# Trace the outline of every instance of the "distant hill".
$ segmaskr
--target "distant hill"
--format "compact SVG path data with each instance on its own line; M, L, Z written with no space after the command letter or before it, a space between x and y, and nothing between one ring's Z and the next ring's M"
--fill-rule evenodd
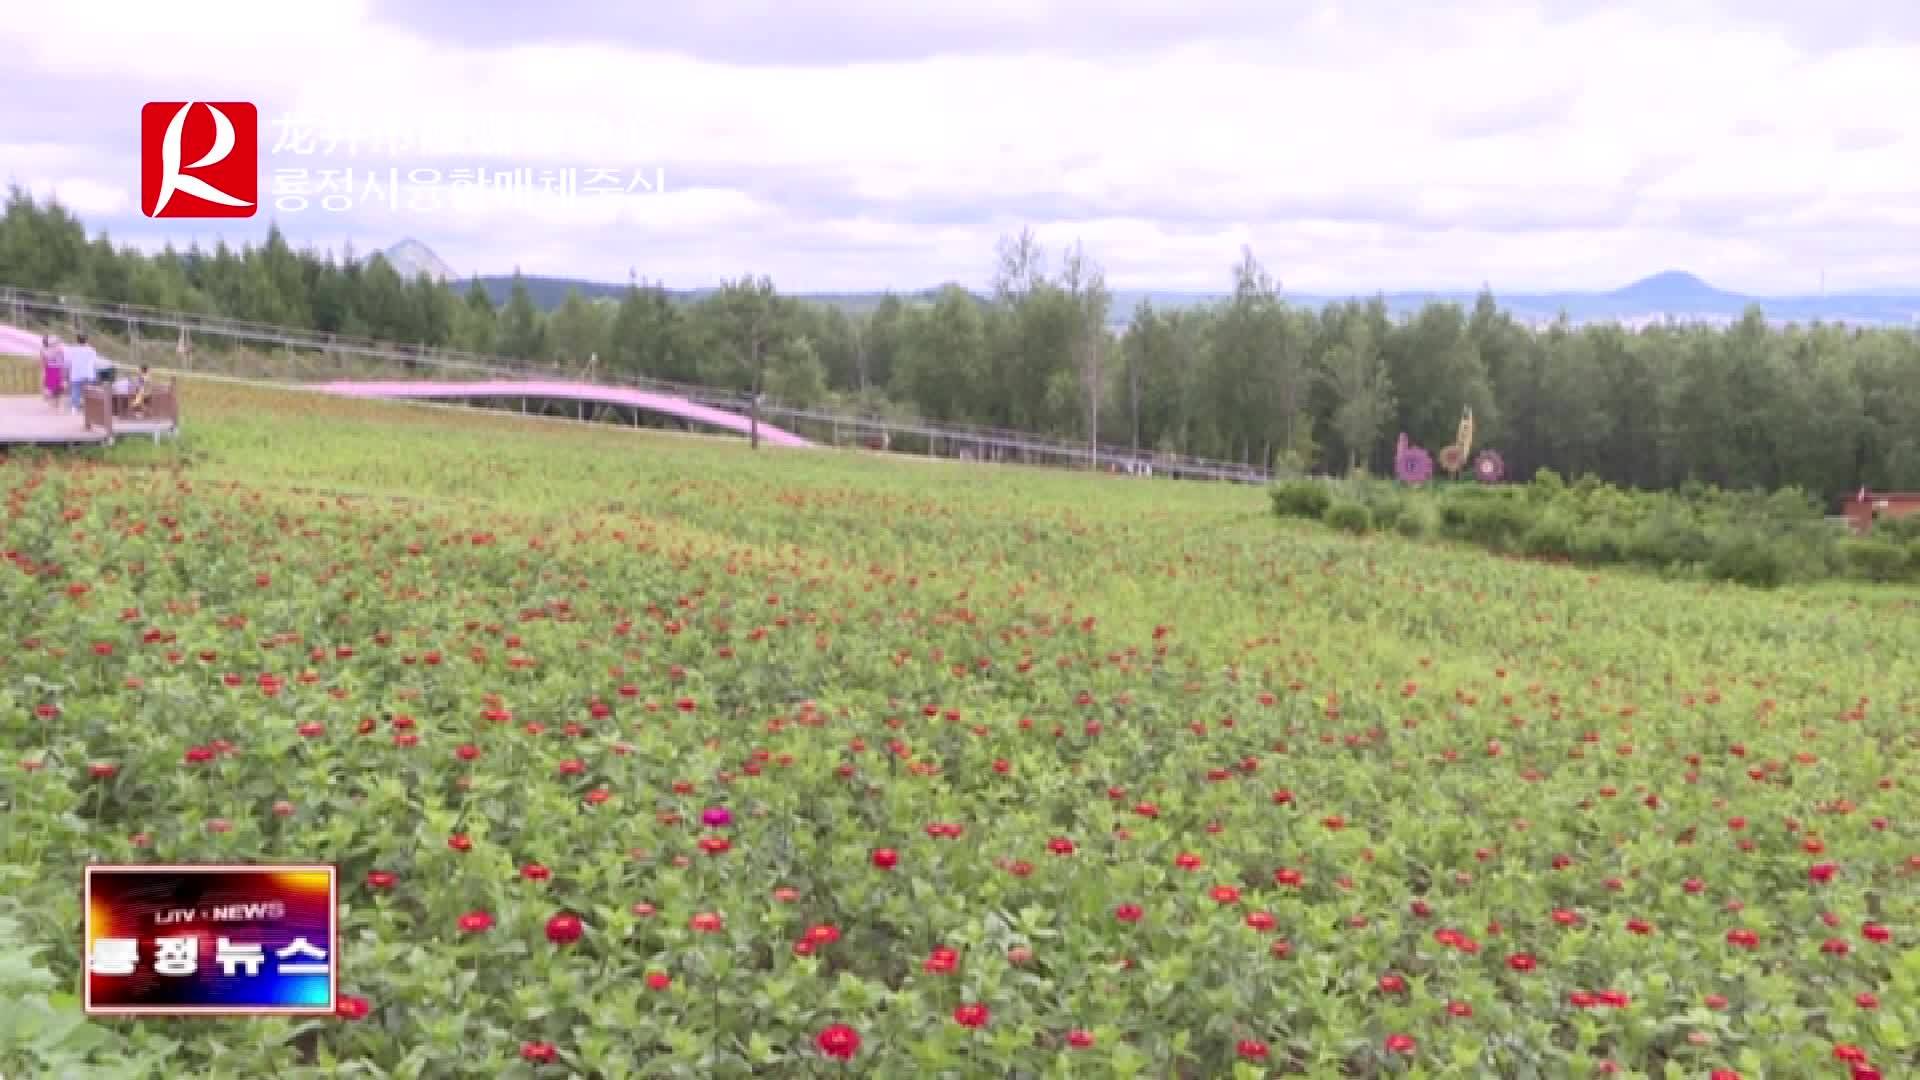
M1812 296L1756 296L1720 290L1692 273L1670 269L1608 292L1494 293L1500 307L1522 323L1547 323L1563 315L1572 323L1613 322L1635 325L1671 320L1725 323L1737 320L1749 306L1759 305L1770 322L1842 322L1854 325L1920 327L1920 288L1902 290L1880 289ZM1162 310L1179 310L1223 302L1228 294L1155 290L1115 290L1111 308L1113 326L1124 326L1142 301ZM523 277L535 305L547 311L560 306L570 290L578 289L586 299L618 299L628 286L575 278ZM1453 303L1469 307L1477 300L1477 291L1407 291L1377 294L1394 316L1409 316L1430 303ZM417 267L465 286L425 245L408 238L386 255L409 278ZM887 292L794 294L797 299L840 308L853 315L872 311ZM1317 294L1282 292L1287 302L1312 307L1353 300L1371 300L1375 294ZM505 303L513 280L511 275L483 275L476 278L497 305ZM926 302L938 295L939 287L893 292L906 302ZM667 290L674 299L689 303L716 291L711 288ZM409 262L404 266L396 260L395 251Z
M625 292L629 285L574 279L522 275L522 280L534 304L543 310L551 310L560 306L570 291L577 289L586 300L618 300ZM789 294L806 301L840 308L851 314L863 314L875 308L887 294L882 292L867 293L807 293ZM510 296L513 280L512 275L483 275L476 279L496 305L504 304ZM682 303L694 302L717 291L714 287L665 290L670 297ZM939 288L894 294L906 301L930 301L937 296Z
M459 276L452 268L425 244L413 238L409 237L380 253L404 280L410 281L423 272L435 281L458 281Z

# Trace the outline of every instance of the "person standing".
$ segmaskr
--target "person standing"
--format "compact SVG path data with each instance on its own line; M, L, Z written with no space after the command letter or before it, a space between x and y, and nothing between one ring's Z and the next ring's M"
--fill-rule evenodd
M44 335L40 357L43 368L43 389L50 408L58 409L65 388L66 376L66 362L63 350L51 335Z
M70 399L72 411L78 412L82 411L84 391L96 381L99 367L99 356L89 343L89 336L84 332L77 335L75 345L64 350L67 363L67 377L70 388Z

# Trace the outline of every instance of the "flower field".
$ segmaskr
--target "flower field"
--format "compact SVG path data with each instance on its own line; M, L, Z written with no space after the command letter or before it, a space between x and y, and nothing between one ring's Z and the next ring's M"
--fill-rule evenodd
M1757 591L1551 566L1274 519L1260 490L796 452L207 385L188 388L195 425L181 444L6 461L0 607L0 923L0 983L44 968L48 1030L75 1012L85 862L333 861L341 869L344 1006L335 1020L87 1022L42 1040L0 1021L0 1075L86 1075L80 1060L153 1062L110 1074L221 1077L1588 1077L1920 1076L1919 616L1911 590L1863 585Z

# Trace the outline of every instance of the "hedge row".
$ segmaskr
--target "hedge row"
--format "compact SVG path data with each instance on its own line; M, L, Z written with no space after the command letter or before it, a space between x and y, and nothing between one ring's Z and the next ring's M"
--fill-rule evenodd
M1272 507L1279 516L1313 519L1355 535L1388 530L1410 538L1441 537L1471 543L1494 552L1568 561L1588 566L1636 566L1669 575L1731 581L1759 587L1842 578L1878 582L1920 582L1920 517L1880 522L1868 537L1856 537L1826 520L1820 504L1802 492L1738 493L1695 484L1674 493L1624 490L1588 476L1572 486L1545 469L1529 484L1489 486L1465 482L1415 489L1371 478L1289 480L1271 488Z

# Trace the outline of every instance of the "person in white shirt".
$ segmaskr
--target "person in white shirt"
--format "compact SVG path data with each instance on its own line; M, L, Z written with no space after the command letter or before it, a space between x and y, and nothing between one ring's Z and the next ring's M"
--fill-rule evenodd
M89 337L85 332L77 335L74 345L66 348L65 353L68 366L67 378L70 388L71 409L77 413L82 407L84 390L96 382L100 360L98 355L89 342Z

